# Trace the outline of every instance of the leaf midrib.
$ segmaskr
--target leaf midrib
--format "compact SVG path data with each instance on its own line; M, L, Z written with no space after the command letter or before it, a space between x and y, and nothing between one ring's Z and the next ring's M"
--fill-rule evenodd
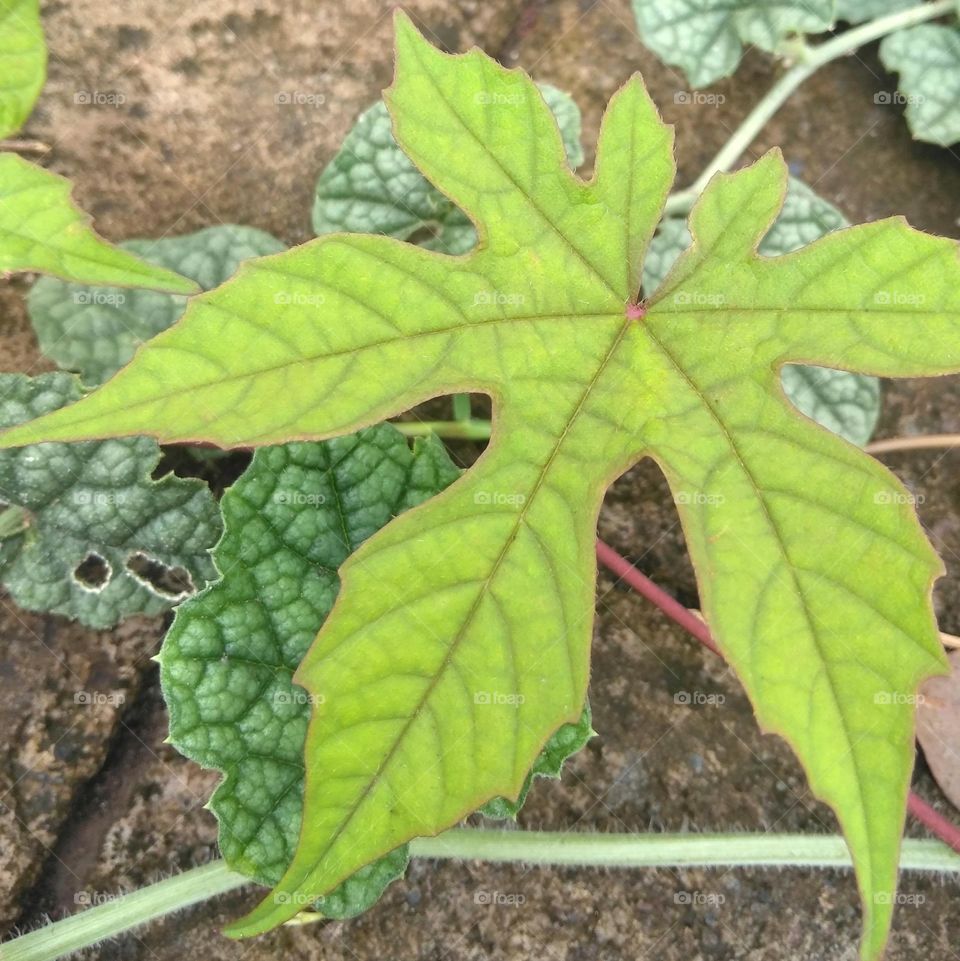
M409 729L419 717L437 685L448 669L480 605L516 538L529 510L542 486L568 434L582 412L591 393L617 351L624 337L634 324L634 320L626 319L585 388L544 464L530 493L517 515L516 521L488 575L481 584L475 600L454 637L442 662L410 716L358 798L317 856L318 862L323 860L355 818L401 746ZM341 586L345 590L347 569L341 571ZM494 438L491 445L498 441Z
M596 281L615 297L621 299L631 296L631 291L618 291L593 262L560 228L547 213L514 177L513 175L485 145L466 122L447 95L447 91L439 84L425 65L418 49L415 54L418 63L437 94L483 154L492 161L515 190L517 195L525 199L529 206L556 235L566 247L590 272ZM586 186L569 168L566 163L566 154L561 141L561 152L564 158L564 162L561 168L561 176L566 174L580 190L587 190ZM484 235L479 226L472 220L472 215L467 212L480 238Z
M647 328L649 339L682 378L701 401L703 407L718 426L719 436L723 437L753 490L759 506L794 587L794 592L799 599L810 637L815 646L828 681L830 696L837 714L843 722L842 728L844 740L857 772L854 781L859 802L859 813L863 828L870 835L865 813L867 808L864 798L860 773L859 756L854 750L855 746L848 728L848 719L844 711L830 667L831 663L824 655L823 647L808 606L807 598L796 576L794 565L789 556L779 528L773 518L760 487L742 455L732 434L723 419L702 390L666 346L651 329ZM868 858L871 877L875 874L872 848L868 845Z
M324 361L328 359L434 336L447 335L496 324L585 321L608 321L622 316L620 312L616 312L604 312L537 315L527 315L515 317L498 317L466 324L458 323L442 328L420 331L325 353L302 356L268 366L220 376L215 379L189 384L190 390L198 390L258 377L290 367L295 367ZM183 394L183 387L160 393L153 393L149 398L125 404L125 411L141 409ZM163 343L164 334L147 342L153 350L170 350L185 353L192 353L186 346L170 346ZM98 420L102 415L94 413L71 421L71 427L79 427L88 422ZM249 322L249 318L227 310L222 305L209 303L206 306ZM109 436L124 436L113 433ZM176 324L170 331L177 330Z

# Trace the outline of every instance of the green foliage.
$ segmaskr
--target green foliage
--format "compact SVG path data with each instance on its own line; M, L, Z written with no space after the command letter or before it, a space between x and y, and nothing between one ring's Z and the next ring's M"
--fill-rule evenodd
M317 184L313 213L313 228L318 235L343 231L384 234L403 240L418 239L425 248L449 254L464 254L476 245L476 233L468 217L427 181L395 142L386 105L381 101L364 112L346 138L341 149L321 175ZM578 107L567 94L547 84L540 84L539 90L557 121L571 167L575 169L584 161L580 140L581 119Z
M836 0L836 18L851 24L855 24L902 11L916 5L917 0Z
M108 628L133 613L156 614L166 610L214 576L208 552L219 536L221 525L216 504L204 483L167 476L157 482L150 477L161 455L157 443L145 438L73 444L38 445L0 453L0 500L6 506L1 514L0 580L20 607L66 615L94 628ZM75 400L82 395L74 377L64 374L44 374L34 378L0 374L0 426L18 424ZM165 568L167 579L158 579Z
M780 373L785 394L800 411L840 436L860 446L865 445L873 435L880 415L880 385L877 378L828 368L797 365L785 365Z
M192 282L168 270L148 265L99 238L89 226L89 218L72 204L68 180L31 164L14 154L0 154L0 277L10 273L32 271L49 274L82 283L145 287L184 294L194 293L197 289Z
M793 365L783 367L781 378L786 395L800 411L854 443L863 445L872 437L880 412L880 385L876 378L844 371ZM795 178L790 178L783 209L760 244L759 252L765 256L782 256L813 242L831 231L849 224L838 210ZM681 253L689 247L691 239L685 220L679 217L668 217L659 225L644 264L644 291L649 296L656 291Z
M184 294L195 293L195 285L174 272L149 266L98 237L89 225L89 218L72 204L69 182L53 173L33 165L13 153L0 154L0 278L12 273L41 272L83 283L144 287ZM27 118L45 80L47 55L40 18L38 0L0 0L0 139L16 132Z
M832 25L834 0L784 0L774 3L769 0L631 0L641 41L665 62L680 67L693 87L703 87L732 74L739 64L744 44L751 44L773 52L785 37L795 33L820 33Z
M28 310L42 351L62 368L79 372L83 383L97 386L128 362L140 344L170 326L186 308L186 297L141 289L129 290L78 285L52 278L42 278L33 285L28 297ZM146 262L172 271L197 283L202 290L211 290L233 275L242 260L284 250L284 245L266 232L247 227L222 224L185 235L154 240L132 240L118 245Z
M159 658L164 695L170 711L170 740L182 753L227 775L208 805L219 821L221 850L230 867L270 886L279 880L294 854L302 818L303 750L312 699L291 681L295 670L332 607L339 587L336 570L359 545L401 512L419 504L448 486L460 473L435 438L419 440L411 451L404 436L387 424L327 442L280 445L257 451L249 468L221 500L225 532L213 555L222 578L180 606ZM346 879L317 906L327 917L348 918L370 907L408 864L404 845ZM579 723L557 731L531 768L523 795L535 776L559 777L563 762L592 736L588 709ZM493 800L484 811L488 816L515 817L521 803Z
M19 130L29 115L45 80L47 55L39 13L39 0L0 0L0 139L7 137Z
M500 820L515 819L526 799L535 778L541 777L559 779L566 760L584 747L595 734L592 727L592 715L588 704L586 704L580 718L576 723L564 725L552 735L544 746L527 776L516 800L503 797L496 797L485 803L480 809L480 813L488 818Z
M226 533L213 554L221 579L180 607L161 653L161 679L170 714L170 740L182 753L227 775L209 803L220 825L220 848L230 867L270 886L278 882L294 853L302 817L303 753L311 699L292 683L292 675L333 605L339 586L336 570L359 545L398 514L444 489L459 474L436 439L423 440L411 451L405 438L391 426L384 425L324 443L297 443L260 449L245 473L221 500ZM343 883L325 899L320 910L332 917L352 916L376 901L387 884L406 869L406 854L401 849Z
M922 679L944 666L929 595L940 564L915 518L907 491L876 461L796 413L780 390L778 369L786 363L813 364L884 376L927 376L960 369L960 264L955 243L913 231L899 218L837 231L792 254L768 259L755 253L784 204L788 173L778 152L710 184L691 215L692 243L649 302L635 304L643 260L673 177L670 136L637 78L612 99L601 131L595 178L586 184L570 173L556 125L530 80L475 52L452 58L433 50L403 17L399 20L397 79L386 97L400 144L422 172L478 225L477 252L457 260L382 237L335 235L242 267L236 279L192 302L181 322L148 343L131 364L89 398L3 435L3 446L146 432L164 440L204 439L227 447L344 435L441 393L489 392L497 409L491 445L475 467L427 505L402 515L364 543L341 567L342 595L294 677L317 702L307 733L304 825L295 857L273 894L230 932L243 937L266 930L408 838L441 831L495 795L516 798L549 734L580 717L586 691L594 593L595 519L606 484L642 456L655 456L676 496L710 629L749 693L762 727L788 738L808 772L812 791L835 808L853 854L864 904L865 956L879 955L890 924L898 848L913 755L911 696Z
M902 100L906 105L906 117L914 138L949 147L960 140L960 31L957 27L932 24L921 24L911 28L898 31L884 38L880 47L881 59L886 69L900 74L899 88Z

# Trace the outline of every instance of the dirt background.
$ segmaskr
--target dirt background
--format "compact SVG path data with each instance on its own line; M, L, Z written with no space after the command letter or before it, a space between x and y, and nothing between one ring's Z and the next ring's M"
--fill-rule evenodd
M308 239L313 184L358 114L390 79L390 4L373 0L338 3L297 0L169 0L156 4L118 0L75 0L42 4L51 55L49 83L24 133L53 147L45 162L74 180L77 198L111 240L182 232L225 221L258 226L292 244ZM859 912L853 880L843 872L550 870L417 862L376 908L356 921L287 929L239 946L220 937L218 927L255 902L254 890L222 897L89 952L103 959L254 961L283 956L308 959L685 959L855 959ZM158 648L164 624L141 619L108 634L84 631L59 618L31 616L2 599L0 689L0 923L20 931L215 856L215 823L202 806L216 779L164 746L166 720L150 655ZM538 783L520 819L522 827L595 831L835 831L833 815L811 799L802 773L781 741L757 732L747 700L730 672L638 597L601 574L591 695L599 737L569 765L562 782ZM691 180L776 75L769 58L751 51L735 79L716 85L720 105L675 102L687 84L639 45L626 0L410 0L406 9L449 51L473 44L571 92L583 111L589 162L604 102L632 71L641 70L666 119L677 125L681 183ZM960 161L954 152L912 143L897 107L874 105L874 93L894 88L870 49L835 63L808 82L765 131L751 153L782 144L793 171L858 222L903 212L914 225L952 236L959 235ZM653 466L641 464L611 489L601 520L601 535L687 604L697 603L693 577L665 485ZM954 473L960 454L892 455L887 461L923 500L921 518L949 568L934 597L944 630L960 633L960 488ZM899 908L889 959L958 958L957 881L911 875L902 884L912 903ZM881 435L960 430L960 388L953 379L886 384ZM49 367L39 358L22 303L25 282L0 283L0 369L36 371ZM673 699L682 690L725 696L720 706L686 707ZM920 762L915 787L940 808L949 809ZM323 94L322 106L277 105L281 93ZM117 107L78 103L91 91L123 95ZM77 704L80 690L118 694L111 703ZM522 896L516 906L481 904L491 892Z

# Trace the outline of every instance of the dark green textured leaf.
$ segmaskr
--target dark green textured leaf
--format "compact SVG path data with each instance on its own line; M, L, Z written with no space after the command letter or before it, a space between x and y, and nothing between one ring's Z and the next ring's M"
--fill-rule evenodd
M364 112L346 138L341 149L322 174L317 185L313 214L314 231L319 235L342 231L384 234L403 240L418 239L428 249L450 254L464 254L476 245L476 232L469 220L453 203L431 185L401 150L394 138L385 104L380 101ZM574 101L565 93L547 84L539 84L539 90L556 118L571 167L575 169L583 162L580 112Z
M880 56L885 68L900 74L898 102L905 105L906 118L914 138L949 147L960 140L960 31L957 27L934 24L921 24L889 35L881 43ZM887 94L888 101L894 101L892 95Z
M213 577L214 571L208 552L216 542L221 528L217 505L204 483L167 476L156 482L150 476L160 457L159 446L147 437L76 444L42 444L0 453L0 501L7 506L0 516L4 539L0 553L0 578L16 603L27 609L63 614L95 628L108 628L133 613L162 613ZM82 394L74 377L64 374L44 374L32 379L19 374L0 376L0 424L10 427L78 399Z
M227 775L209 802L220 823L220 847L230 866L265 884L274 884L284 872L296 846L302 813L303 745L312 699L290 679L334 603L339 585L336 568L365 540L398 514L445 488L459 473L435 437L418 442L412 451L397 429L383 425L325 443L297 443L258 450L248 470L222 498L225 533L213 556L222 579L180 607L163 647L161 677L171 717L171 741L186 755ZM319 909L330 917L347 917L366 909L407 866L405 846L357 872L324 899Z
M28 294L28 310L42 351L62 368L77 371L85 384L94 385L101 383L128 362L139 344L170 326L185 311L187 297L148 290L85 286L50 278L40 278ZM133 240L117 245L153 265L165 267L198 283L203 290L211 290L233 275L242 260L284 250L284 245L269 234L253 228L223 224L178 237Z
M702 87L733 73L739 64L744 44L752 44L769 51L775 50L782 39L793 33L816 33L829 29L833 19L833 0L668 0L631 0L641 40L665 62L681 67L693 87Z
M862 22L904 10L916 5L917 0L836 0L836 18L853 24Z
M530 772L516 801L501 797L491 799L480 809L480 813L489 818L498 820L515 819L526 799L535 777L560 778L563 766L568 758L582 749L594 735L591 712L588 702L584 708L583 714L577 723L563 725L546 743Z
M835 433L860 446L867 444L875 431L880 411L880 384L877 378L828 368L785 364L781 377L785 393L799 410Z

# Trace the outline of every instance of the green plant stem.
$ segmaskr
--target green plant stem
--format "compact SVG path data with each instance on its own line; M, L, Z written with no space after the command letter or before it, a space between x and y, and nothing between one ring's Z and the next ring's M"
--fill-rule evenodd
M472 418L472 407L470 394L459 394L453 396L453 410L454 420L460 422L469 422Z
M795 54L799 61L783 74L747 116L739 127L689 188L673 194L667 199L665 214L682 215L687 214L714 174L729 170L747 149L770 119L803 82L824 65L892 32L956 12L956 0L936 0L884 16L848 30L830 40L815 46L804 46L796 49Z
M410 845L412 855L422 858L516 862L544 865L610 867L718 867L722 866L851 868L850 854L842 838L834 835L744 834L604 834L507 830L453 829L433 838L415 839ZM23 935L0 946L0 961L51 961L153 920L248 883L249 878L228 869L223 861L214 861ZM936 840L904 840L899 868L909 870L960 873L960 856Z
M217 860L127 894L118 896L79 913L20 936L0 946L0 960L5 961L50 961L89 946L153 920L248 883L249 878L230 870L222 860Z
M491 432L491 425L489 421L469 419L465 420L425 422L391 422L401 433L409 437L417 437L434 434L444 439L488 440Z
M417 857L572 866L619 867L705 867L754 866L852 868L849 851L842 837L835 835L772 834L619 834L453 829L436 837L417 839L410 843L411 854ZM938 840L904 840L901 853L900 869L960 873L960 856Z

